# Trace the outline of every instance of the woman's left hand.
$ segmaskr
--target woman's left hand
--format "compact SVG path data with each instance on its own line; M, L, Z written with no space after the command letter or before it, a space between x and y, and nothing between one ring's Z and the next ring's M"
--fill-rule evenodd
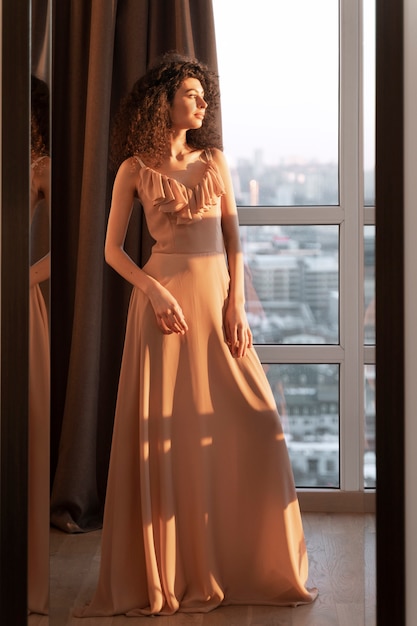
M252 347L252 334L247 320L246 313L243 306L236 306L229 302L226 309L224 317L224 327L227 344L233 357L238 358L245 356L247 349Z

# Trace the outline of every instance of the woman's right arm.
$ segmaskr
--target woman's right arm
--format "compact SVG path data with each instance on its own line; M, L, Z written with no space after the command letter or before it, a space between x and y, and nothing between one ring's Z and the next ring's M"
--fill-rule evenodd
M105 259L108 264L133 285L141 289L146 293L150 287L150 280L125 251L124 246L126 235L135 197L137 171L139 166L134 159L129 159L122 163L117 173L113 187L112 200L107 227L105 246Z
M115 178L105 244L105 256L106 262L131 284L143 291L150 301L155 313L158 325L162 331L167 334L174 332L183 334L188 328L181 309L175 298L155 279L142 270L125 251L124 246L126 235L135 197L137 176L140 166L135 159L131 158L122 163Z

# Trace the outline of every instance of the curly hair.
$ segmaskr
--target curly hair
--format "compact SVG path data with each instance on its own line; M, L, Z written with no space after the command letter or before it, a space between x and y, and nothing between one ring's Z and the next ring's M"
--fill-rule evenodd
M110 146L110 166L116 170L125 159L136 154L146 155L148 165L158 166L164 158L171 136L171 128L170 109L177 91L184 80L191 77L199 80L204 90L204 98L208 105L204 122L201 128L187 130L187 143L195 149L214 148L222 149L222 145L217 116L220 100L218 76L197 59L182 55L177 52L168 52L161 56L145 75L135 82L131 91L122 101L113 122Z
M47 83L31 74L31 150L38 155L49 155L50 150L49 143L49 89Z

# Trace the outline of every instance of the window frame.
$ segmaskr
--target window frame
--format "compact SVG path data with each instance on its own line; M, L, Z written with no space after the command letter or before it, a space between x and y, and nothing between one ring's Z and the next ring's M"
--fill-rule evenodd
M304 206L272 207L266 206L238 207L240 225L309 225L330 224L339 226L339 294L339 345L255 345L256 349L262 363L326 363L339 364L340 397L339 401L340 491L373 494L374 490L364 487L365 415L363 365L375 363L375 346L364 345L364 225L375 225L375 207L364 206L363 124L362 56L363 9L362 0L340 0L339 5L339 206ZM314 492L330 492L325 487ZM298 491L313 491L307 487ZM364 506L363 502L358 504L360 509Z

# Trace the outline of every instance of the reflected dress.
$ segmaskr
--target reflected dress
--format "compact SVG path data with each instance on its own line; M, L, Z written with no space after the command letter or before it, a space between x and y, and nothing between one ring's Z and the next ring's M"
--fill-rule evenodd
M206 166L202 182L192 189L144 165L137 156L131 159L131 167L137 169L137 187L150 232L155 241L150 259L142 269L163 284L179 301L189 328L185 335L165 335L159 330L150 301L138 288L133 288L128 315L114 426L102 536L101 563L98 585L91 603L76 613L81 616L172 614L176 612L207 612L223 604L297 605L313 601L317 592L306 588L308 562L298 502L284 436L270 387L254 349L238 360L231 356L223 332L223 313L228 294L229 277L222 236L220 199L224 191L220 173L209 152L201 154Z
M32 613L47 614L49 601L49 536L50 486L49 469L50 447L50 381L49 326L46 304L39 284L34 284L29 291L29 409L28 432L28 610ZM40 202L38 180L40 176L49 176L50 159L44 155L31 164L31 222L32 226Z

